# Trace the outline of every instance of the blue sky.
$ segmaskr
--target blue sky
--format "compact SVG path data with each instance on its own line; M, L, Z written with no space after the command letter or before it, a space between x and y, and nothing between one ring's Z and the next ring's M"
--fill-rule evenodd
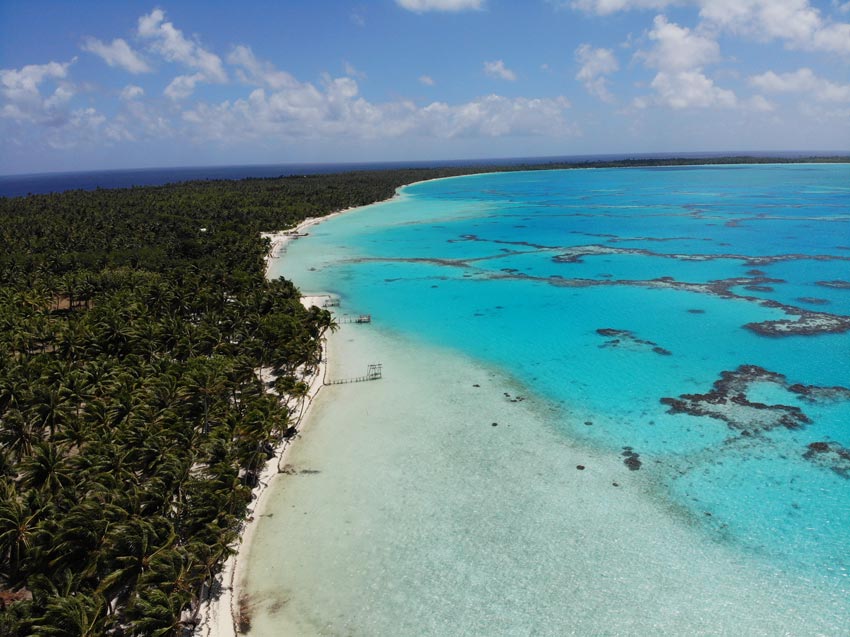
M643 152L850 149L850 0L290 0L286 2L104 2L31 0L0 3L0 174L134 167L263 163L414 160Z

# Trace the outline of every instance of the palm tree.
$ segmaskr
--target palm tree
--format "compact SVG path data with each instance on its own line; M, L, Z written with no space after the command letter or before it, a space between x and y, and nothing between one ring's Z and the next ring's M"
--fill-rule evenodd
M43 615L33 620L32 627L34 637L96 637L104 634L104 621L106 617L104 600L98 595L77 594L71 596L53 597L48 601L46 609Z
M40 442L33 448L32 453L20 463L20 485L26 488L43 489L54 495L60 490L73 484L74 480L69 464L58 446L50 442Z
M0 534L0 564L7 565L3 569L6 579L11 582L16 582L20 573L20 569L26 556L34 537L38 513L22 502L11 485L7 483L0 494Z

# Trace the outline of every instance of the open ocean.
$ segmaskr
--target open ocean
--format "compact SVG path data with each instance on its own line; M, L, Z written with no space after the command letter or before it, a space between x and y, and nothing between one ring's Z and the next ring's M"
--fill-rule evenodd
M331 339L332 375L359 375L369 361L385 364L382 381L323 389L310 427L294 449L294 474L276 482L249 561L245 586L256 614L251 634L321 635L845 635L850 634L850 164L572 170L480 175L415 184L392 200L331 219L292 244L272 268L306 291L339 294L338 315L370 313L371 325L347 325Z
M128 188L138 186L154 186L196 180L231 180L249 178L274 178L283 176L309 174L327 174L358 170L380 170L398 168L485 165L507 165L561 162L605 161L632 158L652 159L666 157L710 158L729 155L735 153L678 153L674 155L655 153L639 153L628 155L580 155L557 157L502 158L434 161L335 163L313 163L155 168L126 169L6 175L0 175L0 197L11 197L62 192L75 189L90 190L101 188ZM750 155L764 157L796 157L816 155L838 155L847 153L782 151L778 152L755 152Z

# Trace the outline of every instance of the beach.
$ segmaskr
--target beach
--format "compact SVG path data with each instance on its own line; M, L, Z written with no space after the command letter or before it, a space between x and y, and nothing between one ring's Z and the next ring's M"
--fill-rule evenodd
M285 470L290 450L309 420L310 408L323 386L327 370L327 347L324 338L322 360L313 373L303 379L309 388L303 399L295 400L290 406L294 415L291 426L296 427L297 435L283 440L275 449L275 454L266 464L253 491L253 499L243 525L235 551L225 562L215 581L214 588L217 594L211 595L202 602L194 634L203 637L233 637L237 636L240 615L239 598L240 557L249 549L257 527L257 520L263 514L264 495L276 476ZM274 259L279 259L290 242L306 234L308 229L321 222L324 218L308 218L290 230L262 234L262 238L268 238L271 243L266 263L267 277ZM301 301L305 308L322 307L328 295L303 295ZM273 380L269 370L261 369L256 372L264 382ZM345 209L330 214L326 218L331 218L353 209Z

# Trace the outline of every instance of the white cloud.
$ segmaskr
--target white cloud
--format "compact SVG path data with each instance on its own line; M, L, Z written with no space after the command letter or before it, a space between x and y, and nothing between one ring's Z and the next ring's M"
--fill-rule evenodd
M222 83L227 81L227 76L220 58L215 54L205 49L196 42L186 39L181 31L170 22L165 22L165 13L160 9L154 9L151 13L139 18L137 31L139 36L150 41L151 49L167 60L180 63L196 71L204 81Z
M775 110L775 106L762 95L755 95L744 102L743 106L749 110L760 112L771 112Z
M1 98L0 117L21 121L36 121L55 124L58 119L64 119L64 115L56 110L68 102L74 93L72 85L64 81L68 74L68 69L75 59L65 63L51 62L41 65L27 65L19 69L0 69L0 94ZM46 97L42 95L41 86L47 81L53 81L55 88L51 94Z
M575 78L583 83L588 92L609 103L614 99L609 90L606 76L619 70L619 64L612 50L603 48L594 48L588 44L582 44L575 50L575 57L582 66Z
M778 74L772 71L749 78L751 84L768 93L804 93L820 102L850 102L850 84L837 84L817 76L810 68L802 68L794 72Z
M809 0L548 0L557 7L570 7L597 15L608 15L620 11L653 9L658 10L671 6L686 5L699 7L703 22L701 27L725 31L762 40L783 40L789 48L837 53L850 56L850 23L829 21ZM850 12L850 2L832 1L837 13L845 14Z
M348 61L346 59L343 63L343 67L345 72L348 76L363 80L367 78L367 74L364 72L359 70L352 64Z
M483 8L485 0L396 0L396 4L405 9L418 13L433 11L456 12L468 10L479 10Z
M144 95L144 90L139 86L130 84L130 85L125 86L120 95L121 99L125 101L129 101L137 99Z
M717 42L710 38L674 23L659 15L654 19L653 28L647 35L654 44L653 50L640 52L635 55L642 58L646 64L658 71L650 85L655 92L654 99L643 98L638 104L645 106L653 102L675 109L720 107L725 109L740 105L734 92L717 86L704 72L703 66L720 60L720 51Z
M431 76L427 75L423 75L418 78L418 81L422 84L426 86L433 86L435 85L435 81Z
M670 22L663 15L655 16L653 29L649 32L648 36L655 44L654 50L644 55L647 64L655 68L666 71L679 71L702 67L707 64L718 61L720 57L719 47L717 42L705 36L695 33L689 29Z
M51 148L63 150L79 146L81 144L101 144L103 137L101 131L106 120L105 116L92 107L74 110L69 115L62 123L49 129L46 135L46 142Z
M384 140L403 137L447 138L472 137L529 136L534 135L561 136L574 134L575 126L567 122L564 114L570 103L563 97L541 99L513 98L491 95L460 104L436 102L420 107L408 100L380 103L369 102L360 95L357 82L349 77L333 78L325 76L320 87L306 82L277 92L257 88L245 99L215 104L200 103L183 113L183 120L198 140L212 139L228 143L260 140L277 143L307 139L328 141L349 138L369 140Z
M568 6L585 12L603 16L621 11L630 10L662 9L673 4L681 3L681 0L549 0L549 2L558 8L564 8Z
M257 59L249 46L239 45L234 48L226 60L231 64L240 67L237 71L237 75L241 82L258 86L265 86L275 89L295 86L299 83L288 73L278 70L271 63Z
M700 16L703 20L703 27L755 38L761 40L781 40L791 49L831 52L850 56L850 23L834 22L824 18L819 9L811 4L810 0L692 0L700 9Z
M511 70L507 68L502 60L497 60L493 61L488 61L484 62L484 71L488 76L509 81L515 81L517 78L516 74Z
M148 64L128 45L126 41L120 38L113 40L111 44L107 44L93 37L88 37L82 45L83 50L90 52L102 58L111 67L119 67L133 74L144 73L152 70Z
M198 73L191 75L181 75L174 78L164 90L164 95L173 100L177 101L185 99L191 95L194 91L197 83L205 79L204 74Z
M699 70L669 72L665 71L659 72L652 81L651 86L656 92L658 102L674 109L720 107L733 107L737 105L737 99L734 92L717 87L711 79L707 77Z

